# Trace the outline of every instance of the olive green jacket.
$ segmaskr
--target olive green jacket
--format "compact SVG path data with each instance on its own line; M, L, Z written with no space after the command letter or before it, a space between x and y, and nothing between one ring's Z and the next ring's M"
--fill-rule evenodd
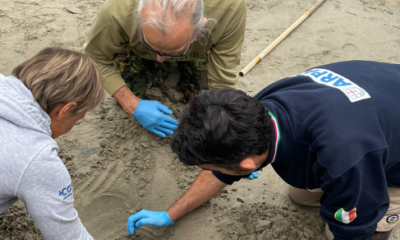
M205 17L215 19L218 21L209 21L206 27L212 32L206 35L206 43L202 45L197 41L194 42L187 56L179 58L167 58L167 61L190 61L195 59L199 56L205 55L209 50L209 63L207 64L208 80L208 86L210 89L227 87L231 88L235 88L238 78L236 72L240 62L241 50L243 44L246 18L246 4L245 0L204 0L205 10ZM128 46L134 53L143 58L156 60L156 55L145 48L139 43L137 35L139 24L139 19L137 11L137 7L139 0L107 0L102 7L96 17L88 35L88 39L85 50L99 65L103 78L106 91L112 95L121 87L125 85L120 73L114 65L115 58L122 50L124 46Z

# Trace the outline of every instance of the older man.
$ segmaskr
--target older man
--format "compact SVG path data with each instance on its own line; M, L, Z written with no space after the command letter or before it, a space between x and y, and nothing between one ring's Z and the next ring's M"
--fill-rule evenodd
M191 98L203 89L226 88L234 88L237 81L236 71L239 64L244 35L246 15L246 5L244 0L111 0L107 0L100 10L89 33L88 40L85 50L100 65L106 91L115 98L129 115L133 115L145 128L158 135L163 137L167 134L172 134L176 127L177 121L161 112L172 114L170 110L159 102L142 100L147 88L160 85L167 75L172 61L177 61L180 72L179 89L185 96L187 100Z
M362 61L349 61L321 66L279 81L264 89L253 98L238 90L228 89L220 89L199 95L187 105L180 119L180 124L171 141L171 146L184 164L197 165L204 170L197 178L187 192L173 205L167 211L155 212L144 210L131 216L128 221L128 230L131 234L143 225L166 226L211 198L227 185L239 180L254 171L265 167L270 164L281 178L290 185L289 194L294 201L301 204L321 207L320 215L327 224L327 235L329 240L333 239L332 232L335 240L388 240L393 227L397 224L400 212L400 116L399 97L400 85L400 65Z

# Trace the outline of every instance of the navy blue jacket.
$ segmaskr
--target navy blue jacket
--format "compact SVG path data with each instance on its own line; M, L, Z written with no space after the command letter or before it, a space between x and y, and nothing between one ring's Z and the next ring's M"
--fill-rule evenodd
M322 189L325 193L321 200L321 216L335 236L335 240L348 239L370 239L379 221L385 214L389 205L388 187L400 187L400 65L363 61L352 61L331 64L318 67L297 75L283 79L267 87L255 96L270 112L273 125L270 154L263 167L270 163L279 176L287 183L295 187L309 190ZM214 172L214 175L227 184L231 184L241 178ZM353 209L353 213L345 214Z

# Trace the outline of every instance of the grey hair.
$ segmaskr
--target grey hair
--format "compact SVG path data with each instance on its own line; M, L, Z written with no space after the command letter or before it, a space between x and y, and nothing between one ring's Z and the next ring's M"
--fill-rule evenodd
M195 40L200 40L200 44L205 44L203 37L206 36L209 31L206 27L207 23L210 21L216 22L216 19L207 19L207 21L203 22L204 14L204 5L203 0L140 0L137 11L142 25L150 24L156 27L160 31L165 34L169 31L171 26L175 23L174 20L179 20L190 12L190 18L195 32L197 32ZM147 8L151 9L149 17L144 18L140 18L143 8ZM170 13L176 18L171 21L166 21L166 17Z

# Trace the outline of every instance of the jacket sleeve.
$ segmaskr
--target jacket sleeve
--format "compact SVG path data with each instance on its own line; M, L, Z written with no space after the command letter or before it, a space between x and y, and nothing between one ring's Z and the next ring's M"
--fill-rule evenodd
M234 11L228 10L227 15L225 19L221 19L217 26L227 26L222 36L211 49L209 55L209 62L207 65L208 77L208 81L210 89L221 88L235 88L238 80L238 77L236 72L239 65L240 64L241 52L244 40L244 36L246 20L246 11L247 7L244 0L238 1L239 6Z
M123 48L123 44L129 41L128 35L115 19L109 16L107 1L96 17L88 35L87 43L85 47L85 52L93 58L98 65L100 69L104 84L104 88L111 96L120 88L125 85L125 83L119 71L114 64L117 54L121 53Z
M32 217L46 240L55 240L70 239L89 240L93 239L86 229L83 225L74 206L73 188L70 176L66 168L58 156L55 147L48 146L35 157L25 171L23 176L20 181L17 191L17 197L25 203L28 213Z
M235 182L236 182L242 179L243 178L247 178L251 175L240 176L236 176L224 174L218 171L212 171L213 175L222 182L226 184L231 185Z
M336 240L343 240L348 239L359 240L370 239L376 228L378 223L385 214L389 205L389 199L383 163L383 157L385 159L386 149L381 149L366 154L359 163L344 173L338 178L330 182L324 183L321 187L326 193L321 201L321 217L328 225Z

